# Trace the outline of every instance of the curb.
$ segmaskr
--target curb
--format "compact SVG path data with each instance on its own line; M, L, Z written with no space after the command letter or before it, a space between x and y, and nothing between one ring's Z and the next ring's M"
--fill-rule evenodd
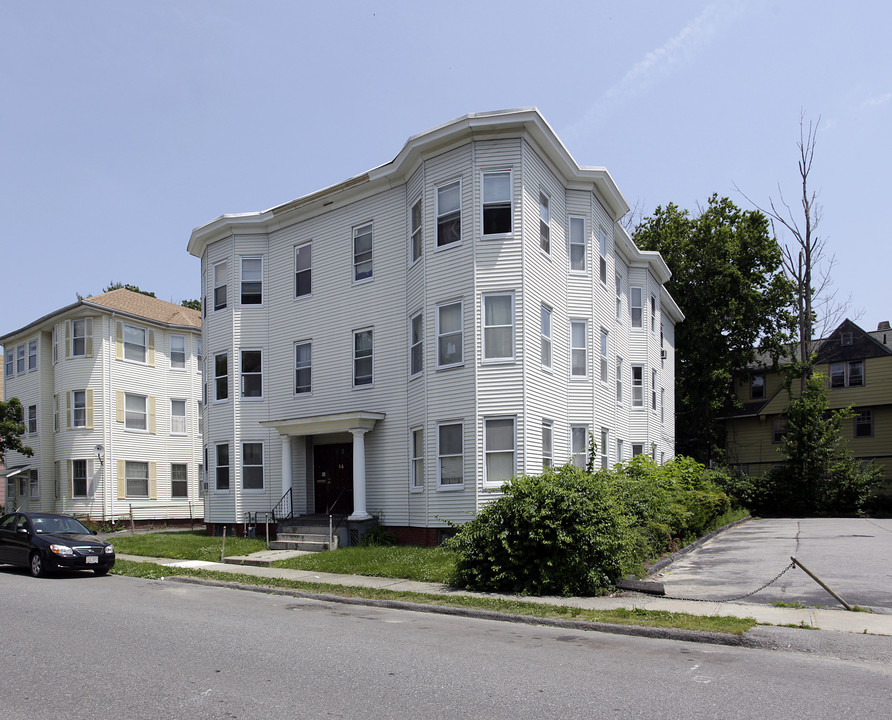
M764 643L745 636L713 632L582 621L504 613L492 611L367 598L354 598L328 594L253 585L181 576L162 577L166 581L214 587L223 587L260 593L317 600L350 605L386 608L487 620L600 632L623 635L740 647L759 648L766 647Z
M752 516L751 515L723 526L699 538L693 542L668 556L659 560L647 568L646 576L650 576L661 571L666 567L687 554L700 547L707 542L718 535L737 526L753 520Z

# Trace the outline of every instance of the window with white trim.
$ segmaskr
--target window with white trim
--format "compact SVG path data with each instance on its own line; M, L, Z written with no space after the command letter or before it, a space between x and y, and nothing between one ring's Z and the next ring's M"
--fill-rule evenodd
M631 328L643 328L643 322L642 287L630 287L630 304Z
M40 495L39 478L38 470L33 468L28 471L29 485L29 499L38 499Z
M53 428L54 432L58 432L60 427L59 420L60 419L59 414L60 410L59 403L59 395L54 393L53 398Z
M224 310L227 306L228 261L217 262L213 267L213 275L214 289L213 293L214 301L214 311Z
M72 357L84 357L92 355L92 318L80 318L71 321L71 342L70 353Z
M514 293L483 294L483 361L508 361L514 359Z
M185 435L187 430L186 413L186 400L182 399L171 399L171 426L170 431L172 435Z
M260 491L264 490L264 477L263 444L259 442L244 442L242 445L242 489L246 491Z
M353 278L354 282L371 279L373 275L373 266L372 262L373 248L373 226L371 222L363 225L353 228Z
M76 459L71 461L71 469L72 473L71 482L71 490L72 498L88 498L88 473L87 460L83 459Z
M587 443L588 435L588 425L576 425L571 427L571 460L574 465L581 469L585 469L587 465L588 459L587 455L588 453Z
M374 350L373 333L373 329L367 329L353 332L354 339L353 386L358 386L369 385L373 384L373 354Z
M457 180L437 188L437 246L441 247L461 242L461 180Z
M660 419L661 423L665 421L665 388L660 388Z
M70 409L71 427L78 428L87 428L87 393L84 389L79 391L71 391L69 396L70 400Z
M215 487L217 491L224 491L228 492L230 489L230 470L229 447L228 443L224 443L215 445Z
M149 498L149 463L141 461L125 461L125 490L127 498Z
M297 342L294 347L295 369L295 394L301 394L310 393L312 389L312 342Z
M170 365L172 369L185 369L186 365L186 347L185 336L173 334L169 336L170 348Z
M423 251L423 233L422 210L422 202L420 198L411 206L410 213L410 253L411 263L414 263L422 257Z
M569 219L569 254L570 270L576 272L586 272L586 251L585 218L572 215Z
M778 444L782 443L788 429L788 419L783 416L775 416L772 421L772 441L774 444Z
M600 281L606 288L607 282L607 262L608 240L606 231L603 227L599 227L599 261Z
M650 295L650 326L651 332L655 334L656 330L657 301L655 295Z
M764 399L766 394L766 377L764 373L752 373L750 376L750 399Z
M657 373L656 369L652 369L651 398L651 408L654 413L657 409Z
M543 252L550 255L550 218L549 199L544 193L540 192L539 199L540 231L540 247Z
M412 429L411 434L410 483L411 489L416 490L422 489L424 485L424 433L422 428Z
M632 457L640 455L644 453L644 443L632 443Z
M632 385L632 408L643 408L644 399L644 376L643 372L644 368L642 365L631 365Z
M600 431L600 442L599 447L600 465L601 469L609 469L609 429L602 427Z
M622 357L618 356L616 358L616 404L622 404L623 400L623 361Z
M203 423L202 403L200 401L196 401L196 415L198 428L197 431L199 436L203 435L204 424Z
M125 428L131 430L148 431L148 411L147 396L127 393L125 395Z
M181 463L175 463L170 465L171 473L171 498L188 498L188 465Z
M608 333L605 329L601 328L600 335L600 351L601 355L600 360L600 379L602 383L606 385L609 381L608 352Z
M616 462L619 463L623 462L624 446L624 441L621 439L616 439Z
M621 323L622 317L622 277L618 274L615 275L615 292L616 320Z
M463 485L463 423L446 423L438 425L438 484L442 487L454 487Z
M553 421L543 420L541 429L542 443L542 462L543 468L553 467Z
M123 345L124 359L126 360L145 364L147 360L147 332L145 328L124 323L123 326Z
M28 344L28 372L37 369L37 351L38 345L37 340L31 340Z
M571 321L570 326L571 358L571 377L583 378L588 376L587 359L587 321L581 320L579 321Z
M864 360L855 361L830 363L830 384L831 388L864 386Z
M410 318L410 376L418 376L423 370L423 317L422 313L417 313Z
M437 314L438 368L445 368L460 365L463 361L463 310L462 301L437 306Z
M312 243L308 242L295 247L294 254L295 280L294 293L296 297L300 297L310 295L312 290Z
M228 357L227 353L220 353L214 355L214 400L218 402L228 400L229 395L228 374Z
M508 234L512 231L511 171L500 171L483 173L482 226L484 236Z
M240 299L241 305L261 305L263 302L263 261L261 257L241 257L241 295Z
M484 418L484 425L485 482L492 484L500 484L511 479L515 473L515 421L513 417L509 418Z
M6 377L12 377L14 374L14 356L12 352L8 349L6 349L5 360L5 373Z
M541 346L540 357L542 366L548 369L552 369L552 309L544 304L541 306L540 321L540 328Z
M38 430L37 409L37 404L29 405L27 411L27 434L37 434Z
M21 344L16 347L16 374L23 374L25 371L26 353L25 355L26 349L25 344Z
M263 398L262 359L262 351L257 349L241 350L240 357L241 387L241 398Z

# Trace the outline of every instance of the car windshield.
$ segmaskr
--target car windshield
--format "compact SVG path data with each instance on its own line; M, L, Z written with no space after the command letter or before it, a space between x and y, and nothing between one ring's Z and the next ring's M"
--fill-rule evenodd
M61 516L32 516L31 519L35 532L41 534L91 534L87 528L74 518Z

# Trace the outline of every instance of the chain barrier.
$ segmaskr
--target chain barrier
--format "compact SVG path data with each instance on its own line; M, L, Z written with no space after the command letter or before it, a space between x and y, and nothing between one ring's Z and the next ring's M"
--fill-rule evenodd
M669 599L676 599L685 601L704 602L719 603L736 602L752 596L765 589L777 581L790 570L796 567L797 563L793 560L779 573L775 577L756 589L742 595L730 598L716 600L714 599L694 598L666 595L665 597Z

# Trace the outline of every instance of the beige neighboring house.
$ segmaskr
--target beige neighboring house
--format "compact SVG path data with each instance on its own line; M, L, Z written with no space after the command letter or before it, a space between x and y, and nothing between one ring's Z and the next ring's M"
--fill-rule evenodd
M201 519L203 512L201 497L201 313L123 288L80 300L1 337L5 355L3 364L4 398L17 397L23 403L26 432L23 441L35 451L31 459L13 451L7 454L3 476L8 510L55 511L106 521L130 518L140 521Z

